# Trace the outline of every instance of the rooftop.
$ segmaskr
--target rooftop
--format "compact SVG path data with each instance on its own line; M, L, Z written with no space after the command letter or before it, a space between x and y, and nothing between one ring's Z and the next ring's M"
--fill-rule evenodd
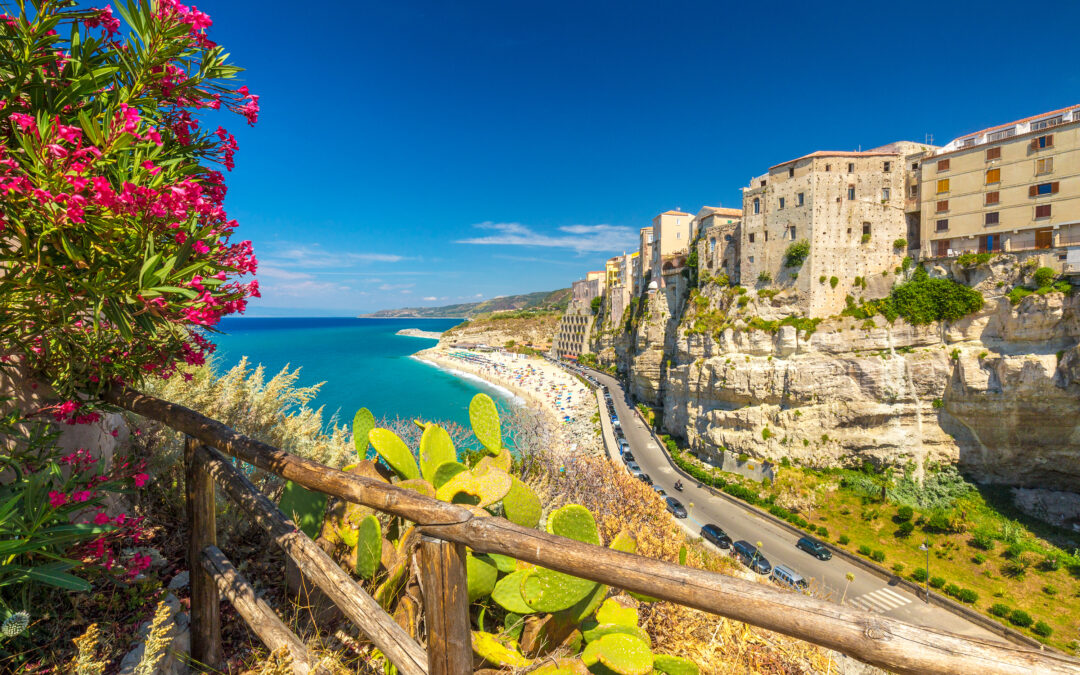
M1074 111L1074 121L1076 118L1075 113L1078 106L1074 104L1068 107L1043 113L984 129L957 137L954 142L959 141L989 133L1020 124L1026 124L1039 119L1044 118L1051 117L1071 111Z
M659 214L662 215L689 216L692 215L691 214L677 210L669 210Z
M821 157L862 157L885 156L895 156L900 153L896 151L881 151L869 150L867 151L818 151L790 160L786 161L770 167L770 171L773 169L806 159Z

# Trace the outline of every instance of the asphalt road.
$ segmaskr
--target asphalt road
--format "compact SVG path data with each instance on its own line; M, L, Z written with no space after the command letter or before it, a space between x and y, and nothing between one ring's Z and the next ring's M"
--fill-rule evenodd
M624 433L637 463L653 482L681 501L688 511L688 518L683 521L696 534L705 523L713 523L722 528L734 541L745 540L757 546L772 565L782 564L801 574L819 597L878 613L913 624L930 626L958 634L1003 640L1000 636L909 593L900 586L893 586L849 562L834 556L830 561L821 561L795 547L797 537L753 511L713 494L677 473L667 453L661 448L633 410L619 382L608 375L592 371L593 376L609 389ZM674 490L674 482L682 477L684 487L682 493ZM855 576L850 585L845 578L849 572ZM934 560L930 559L932 573Z

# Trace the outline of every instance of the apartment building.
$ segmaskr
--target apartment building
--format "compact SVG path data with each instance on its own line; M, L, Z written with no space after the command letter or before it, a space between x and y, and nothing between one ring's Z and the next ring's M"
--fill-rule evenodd
M1080 106L1073 106L982 130L958 138L928 154L923 160L920 180L922 229L921 258L949 257L972 252L1058 249L1045 261L1060 270L1066 261L1068 247L1080 247Z
M699 278L715 276L721 273L726 274L731 282L740 284L740 257L741 211L738 211L739 217L722 214L710 214L701 219L697 241Z
M908 251L894 249L894 242L918 231L919 213L907 195L910 182L907 175L931 146L907 142L900 142L859 152L820 151L773 166L743 189L743 212L739 230L738 252L741 281L745 284L790 284L802 295L808 314L821 317L843 309L845 297L854 290L857 277L880 284L880 272L894 268ZM810 244L810 254L800 267L785 267L785 252L790 245L802 239Z
M559 326L551 350L553 356L576 359L583 353L587 351L594 321L594 317L590 308L587 304L572 302L560 320Z
M742 216L742 210L722 207L705 206L700 209L691 222L691 242L699 239L704 229L712 225L718 224L726 220L729 223L740 220Z
M664 287L664 272L672 273L685 265L685 258L691 242L692 215L678 210L669 210L654 217L652 226L653 244L651 248L650 268L652 281L657 281L660 287Z

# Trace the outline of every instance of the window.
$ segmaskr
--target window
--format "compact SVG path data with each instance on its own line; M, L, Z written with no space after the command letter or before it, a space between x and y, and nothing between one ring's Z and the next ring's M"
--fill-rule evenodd
M764 233L764 241L767 242L768 242L769 236L769 234L767 230L765 230Z
M994 169L987 170L985 176L985 184L989 185L991 184L1000 183L1000 175L1001 171L1000 168L992 168Z
M754 256L749 256L748 258L748 262L750 263L754 263Z
M1036 159L1036 175L1050 173L1053 171L1053 157L1040 159Z
M986 161L996 160L1001 158L1001 147L988 148L986 151L985 158Z
M948 219L940 219L936 221L936 231L940 232L948 230Z
M940 213L949 210L949 200L939 200L936 204L936 212Z
M979 237L979 252L982 253L1001 250L1002 240L1001 235L987 235Z
M1050 203L1045 205L1037 205L1035 208L1035 218L1038 219L1047 218L1051 217L1051 207Z
M999 212L989 212L985 214L984 223L985 226L995 225L999 224Z
M855 186L853 185L849 185L848 188L848 197L847 195L848 200L854 200L855 198Z
M868 222L864 222L862 225L862 234L865 236L871 234L871 224Z
M755 214L759 214L760 212L760 201L757 197L753 201L753 213Z
M952 240L946 239L941 240L934 241L935 247L935 253L937 257L947 257L949 250L949 246Z
M785 205L785 198L781 197L780 197L778 201L778 209L780 210L784 209Z
M823 169L827 172L830 172L831 170L831 164L825 164L825 169Z
M724 239L727 243L728 242L732 241L732 235L728 234L726 234L724 235Z
M939 172L948 171L950 167L950 159L942 159L937 162L937 171Z
M985 204L990 205L999 203L999 196L1000 196L998 191L993 191L991 192L987 192L985 196Z
M748 239L749 243L754 243L755 239L755 234L751 232L748 236Z
M1032 140L1031 145L1032 149L1043 149L1053 147L1053 134L1040 136Z
M766 180L764 179L763 178L760 182L760 186L762 187L766 186Z
M797 194L797 206L801 206L800 207L804 205L804 193L801 192Z
M1055 194L1058 192L1059 182L1053 182L1049 183L1045 183L1029 187L1029 196L1039 196Z
M709 241L709 248L708 250L710 255L714 253L715 250L716 240L715 238L711 238Z
M882 196L882 201L886 201L890 199L891 193L891 189L887 187L883 187L881 192Z
M1030 126L1030 131L1036 131L1040 130L1061 124L1063 120L1063 115L1059 115L1054 117L1032 122Z
M918 197L918 185L911 185L909 191L909 197L914 198Z
M883 172L887 173L891 171L891 162L886 160L883 164Z
M681 239L681 232L677 232L676 234L676 238L679 239Z
M919 166L919 163L917 162L913 162L911 167L912 171L918 170Z
M937 193L941 193L948 192L950 188L950 179L942 179L937 181Z
M790 178L794 177L794 173L795 171L794 167L789 167L788 173L788 177Z
M1016 134L1016 127L1014 126L1003 130L993 132L987 135L987 142L993 142L1012 137Z
M852 163L848 163L848 173L854 173L855 169L855 165L852 161Z
M796 237L796 227L794 226L790 226L790 239L795 241Z

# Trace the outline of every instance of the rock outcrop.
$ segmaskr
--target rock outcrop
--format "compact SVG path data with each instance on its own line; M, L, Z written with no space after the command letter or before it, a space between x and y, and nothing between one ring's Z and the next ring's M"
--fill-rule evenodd
M878 315L869 320L833 316L814 327L766 324L798 311L782 295L738 295L730 289L707 285L691 303L660 292L650 296L632 335L612 337L598 352L623 370L634 396L662 407L664 427L704 453L718 453L720 448L776 461L785 456L812 465L856 465L868 460L879 465L913 465L918 472L931 463L954 463L978 481L1080 492L1080 297L1057 292L1028 296L1014 306L1004 294L1032 268L1007 255L971 270L958 267L931 273L950 275L984 293L984 309L955 323L913 326L900 319L890 323Z

